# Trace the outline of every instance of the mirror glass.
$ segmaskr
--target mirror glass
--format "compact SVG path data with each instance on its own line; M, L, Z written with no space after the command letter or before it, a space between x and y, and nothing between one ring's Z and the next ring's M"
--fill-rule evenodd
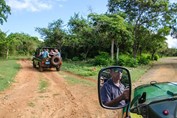
M121 67L107 67L109 68L105 68L101 70L100 70L98 78L98 89L100 105L105 108L121 108L126 106L130 103L131 89L131 84L129 71L125 68Z

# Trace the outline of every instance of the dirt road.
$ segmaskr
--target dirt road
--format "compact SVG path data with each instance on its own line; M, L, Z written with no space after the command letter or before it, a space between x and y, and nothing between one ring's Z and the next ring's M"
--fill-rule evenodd
M32 68L32 65L30 61L23 60L18 62L21 64L21 69L15 77L15 81L9 89L2 92L0 92L0 118L103 118L108 117L112 118L116 117L119 111L106 110L100 107L98 102L97 89L97 82L88 79L86 80L94 84L92 86L88 86L81 84L76 84L72 85L67 83L66 79L64 77L66 73L53 70L42 72L38 72L36 69ZM142 84L149 82L152 80L160 81L177 80L177 58L167 58L165 59L161 59L159 63L155 64L152 69L151 69L142 77L140 81L133 83L133 88L135 85ZM49 84L45 92L40 92L39 89L40 80L43 79ZM82 79L84 78L79 78Z
M154 63L152 68L145 73L138 82L134 83L133 84L133 88L139 85L149 83L152 81L162 82L173 81L177 81L177 57L170 57L166 58L163 58L159 60L160 61Z
M50 70L42 72L42 73L33 68L31 61L24 60L19 62L21 65L21 69L15 77L15 81L9 89L4 91L5 92L0 92L0 118L84 118L82 117L89 118L103 118L109 116L114 117L117 115L117 111L105 110L100 107L98 102L97 89L97 82L89 79L86 80L92 82L94 86L88 86L81 84L76 84L72 85L67 83L64 77L66 73L62 72L58 72L55 70ZM46 91L41 93L39 90L40 79L44 79L48 84ZM82 79L84 78L79 78Z

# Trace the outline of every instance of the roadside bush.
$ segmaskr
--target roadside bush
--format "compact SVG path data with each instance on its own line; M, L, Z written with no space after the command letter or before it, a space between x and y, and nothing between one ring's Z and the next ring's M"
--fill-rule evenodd
M120 55L119 57L118 64L121 66L125 66L127 61L129 57L126 55Z
M151 60L151 56L149 55L148 54L147 59Z
M79 61L79 57L74 57L73 56L72 61Z
M94 61L94 65L107 65L105 66L110 65L112 64L112 63L111 59L108 53L106 52L100 52L98 56L95 57Z
M138 61L132 57L129 57L126 63L127 66L132 67L137 67L138 63Z
M120 55L119 58L118 64L121 66L127 66L132 67L136 67L138 64L137 60L132 57L131 57L127 55Z
M145 55L142 55L142 56L138 58L138 63L141 64L145 65L149 64L150 60L150 57Z
M154 61L155 59L157 61L159 58L160 57L156 54L154 57Z

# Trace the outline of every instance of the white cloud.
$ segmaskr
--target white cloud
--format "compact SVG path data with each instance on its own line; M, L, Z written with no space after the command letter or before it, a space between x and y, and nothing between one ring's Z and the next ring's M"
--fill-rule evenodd
M173 38L170 36L166 36L167 40L166 42L168 43L168 47L171 48L177 48L177 39Z
M52 9L53 5L55 5L54 1L55 2L65 1L63 0L6 0L8 5L12 8L10 9L21 10L25 10L33 12L35 12L39 11Z

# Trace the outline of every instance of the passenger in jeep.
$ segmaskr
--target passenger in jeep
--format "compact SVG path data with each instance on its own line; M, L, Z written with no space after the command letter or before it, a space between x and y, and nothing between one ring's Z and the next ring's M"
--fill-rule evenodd
M55 49L55 56L57 56L61 58L61 55L59 51L57 50L59 49Z
M51 57L55 55L55 53L53 49L51 49L49 55Z
M44 50L42 54L42 58L45 58L49 57L48 49L44 49Z

